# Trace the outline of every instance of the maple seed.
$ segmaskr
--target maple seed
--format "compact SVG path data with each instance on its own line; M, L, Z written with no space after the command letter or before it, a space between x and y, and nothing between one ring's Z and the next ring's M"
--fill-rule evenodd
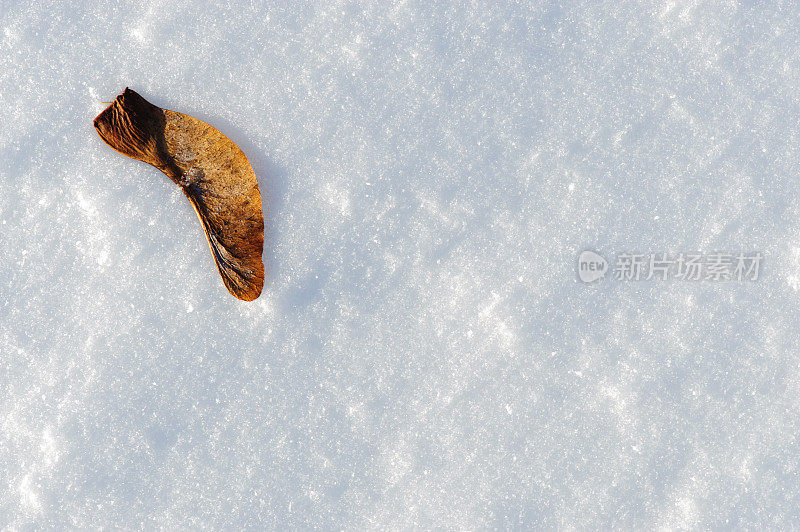
M133 90L128 88L94 119L94 126L102 139L120 153L155 166L180 187L194 208L203 226L213 257L226 288L237 298L247 301L255 300L262 292L264 281L264 268L262 260L264 226L260 192L255 174L247 158L238 146L212 126L187 115L163 109L151 104Z

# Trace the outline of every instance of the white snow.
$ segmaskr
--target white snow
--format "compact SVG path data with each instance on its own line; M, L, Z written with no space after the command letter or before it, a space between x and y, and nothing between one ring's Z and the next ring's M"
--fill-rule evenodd
M0 528L324 528L788 528L800 520L800 179L800 12L790 3L741 1L601 2L225 2L149 1L137 5L103 2L0 2ZM259 178L265 211L267 285L255 303L235 301L220 281L196 216L175 185L156 169L117 154L100 140L91 119L128 85L158 106L190 114L217 127L245 150ZM754 282L577 280L575 259L586 248L602 253L763 252L763 275Z

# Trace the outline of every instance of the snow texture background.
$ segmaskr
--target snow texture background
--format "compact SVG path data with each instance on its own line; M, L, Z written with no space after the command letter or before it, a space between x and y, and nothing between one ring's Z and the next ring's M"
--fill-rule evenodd
M31 3L0 0L0 527L287 528L786 527L800 520L800 103L800 6L795 2L423 2L228 2L226 7L180 0L128 4L97 1ZM259 177L265 209L267 286L256 303L238 302L224 290L195 214L172 182L154 168L119 155L99 140L91 119L128 85L155 104L209 121L243 148ZM766 256L758 282L601 281L590 286L577 281L575 260L584 248L610 255L623 252L760 251Z

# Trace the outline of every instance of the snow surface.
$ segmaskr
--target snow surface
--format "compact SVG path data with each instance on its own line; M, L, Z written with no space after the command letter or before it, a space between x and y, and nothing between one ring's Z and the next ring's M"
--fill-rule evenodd
M0 2L0 527L285 528L785 527L800 521L800 109L800 9L796 2L508 2L274 2L147 2L134 6L104 2ZM259 177L265 209L267 286L256 303L237 302L223 287L194 212L171 181L153 168L121 156L102 143L91 119L128 85L159 106L191 114L216 126L244 149ZM602 281L587 286L576 277L576 257L587 248L610 256L624 252L761 251L766 258L757 282Z

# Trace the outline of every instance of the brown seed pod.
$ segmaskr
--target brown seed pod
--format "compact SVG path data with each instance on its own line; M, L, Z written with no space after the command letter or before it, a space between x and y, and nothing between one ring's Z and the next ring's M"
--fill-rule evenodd
M255 174L247 158L238 146L212 126L187 115L159 108L151 104L134 91L127 88L113 103L95 118L94 126L103 140L120 153L155 166L179 185L197 213L205 231L213 256L226 288L237 298L251 302L260 295L264 282L264 269L262 258L264 226L260 192Z

